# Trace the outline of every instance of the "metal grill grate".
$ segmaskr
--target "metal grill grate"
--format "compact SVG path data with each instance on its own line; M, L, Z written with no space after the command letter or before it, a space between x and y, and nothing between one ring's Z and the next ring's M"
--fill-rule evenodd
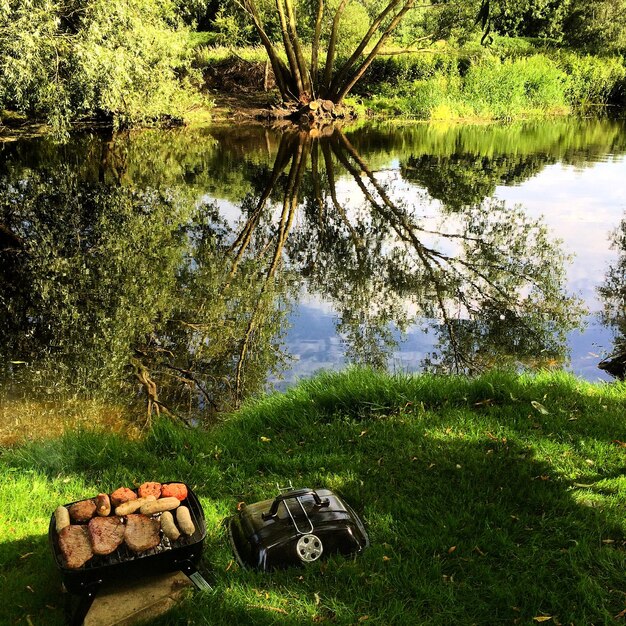
M155 548L137 553L131 551L124 542L110 555L95 555L80 568L72 569L66 567L62 553L59 547L54 515L51 517L48 536L54 558L67 590L79 596L78 606L72 616L67 615L69 623L73 626L81 625L94 599L102 585L107 582L129 577L133 578L177 571L185 573L199 590L211 590L210 586L197 569L202 553L202 546L206 533L204 514L200 502L191 489L187 485L188 495L182 504L188 508L196 531L190 536L183 535L175 541L171 541L160 532L160 543Z
M51 520L49 531L54 556L58 567L62 570L73 572L82 571L90 571L104 569L108 567L136 561L157 556L165 552L172 551L199 543L204 539L206 532L203 510L195 494L188 487L188 498L182 503L189 508L190 515L195 527L195 531L190 537L183 534L176 541L172 541L163 535L161 530L161 541L155 548L137 553L129 549L124 542L112 553L108 555L95 555L80 568L74 569L66 568L63 555L58 545L58 535L56 531L54 515ZM154 516L160 519L160 513Z

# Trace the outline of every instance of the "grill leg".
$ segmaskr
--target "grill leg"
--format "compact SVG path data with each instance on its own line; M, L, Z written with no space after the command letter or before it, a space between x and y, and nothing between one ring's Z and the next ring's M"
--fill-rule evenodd
M199 590L212 590L212 588L192 562L187 560L179 563L180 571L187 575L194 585Z
M72 626L81 626L85 619L102 584L102 581L98 581L85 587L84 592L80 594L80 598L77 606L73 613L68 615L68 623Z

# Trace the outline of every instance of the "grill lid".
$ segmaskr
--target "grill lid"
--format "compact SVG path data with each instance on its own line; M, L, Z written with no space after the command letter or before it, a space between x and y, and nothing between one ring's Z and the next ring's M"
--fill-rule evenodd
M282 493L272 500L267 500L243 506L239 512L227 520L231 546L238 561L242 566L267 571L277 568L306 564L337 553L346 555L361 553L370 543L362 522L353 510L340 496L327 489L299 489Z

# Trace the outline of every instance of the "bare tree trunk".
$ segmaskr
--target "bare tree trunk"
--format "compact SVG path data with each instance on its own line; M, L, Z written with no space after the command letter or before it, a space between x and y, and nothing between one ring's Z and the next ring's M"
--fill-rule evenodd
M288 23L288 32L295 54L298 67L298 71L301 77L303 88L303 92L298 96L306 95L309 100L312 94L311 79L304 55L300 43L297 33L297 27L293 0L285 0L287 9Z
M287 19L284 6L283 4L284 0L276 0L276 5L280 20L283 43L291 71L296 87L295 99L298 99L304 88L294 48L290 36L287 23Z
M257 303L249 321L243 340L238 359L235 377L235 397L238 402L243 386L243 368L250 344L258 323L258 315L265 295L273 278L280 261L293 221L298 202L298 195L307 162L310 149L310 139L304 142L298 136L298 145L292 161L284 198L280 224L274 254L266 275Z
M267 60L264 67L264 74L263 88L267 93L269 86L269 71L270 65L269 60Z
M330 142L327 141L322 143L322 151L325 162L325 166L330 192L332 203L338 213L346 225L350 233L357 255L361 247L360 245L359 238L344 209L341 205L337 197L334 170L334 166L332 161L331 148Z
M251 240L253 232L257 225L267 201L280 175L293 155L294 151L294 137L286 132L282 137L276 157L271 175L259 199L254 211L246 223L242 231L230 248L231 252L237 251L227 282L224 288L228 287L237 270L239 264Z
M314 91L317 86L319 58L319 47L321 34L322 20L324 12L324 0L318 0L318 6L313 37L311 55L311 77L312 87ZM315 96L317 94L311 94Z
M342 86L340 86L335 98L334 98L337 103L341 102L354 85L359 81L378 53L382 45L388 38L398 25L408 10L412 8L416 0L408 0L401 10L396 15L388 27L381 36L379 40L359 68L347 82Z
M276 83L283 99L287 99L294 96L294 92L297 88L289 70L278 54L264 28L254 0L234 0L251 18L254 26L267 52L275 77Z
M348 0L342 0L334 16L332 28L327 52L323 83L324 83L325 95L327 97L330 88L332 77L332 71L334 63L336 47L336 43L340 19Z

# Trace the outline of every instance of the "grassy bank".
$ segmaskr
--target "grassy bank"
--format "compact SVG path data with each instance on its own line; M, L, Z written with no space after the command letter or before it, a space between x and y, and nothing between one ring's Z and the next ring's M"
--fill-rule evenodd
M429 120L502 120L595 112L608 105L623 108L626 95L626 67L622 58L615 56L596 56L560 49L537 47L526 41L498 38L492 47L470 46L457 48L443 44L431 50L406 54L400 50L389 49L375 60L348 100L359 112L377 116L403 116ZM262 91L265 79L265 54L261 48L244 48L233 51L226 48L204 45L198 39L194 55L194 65L203 71L209 88L224 92L236 92L244 89Z
M605 58L579 55L562 51L557 53L535 53L521 57L505 54L485 54L476 58L453 58L432 54L424 58L406 58L388 57L373 68L369 86L362 90L365 104L377 114L401 114L427 119L471 119L500 120L568 114L575 112L587 113L591 109L612 104L623 105L626 70L622 60L616 57Z
M204 565L210 570L215 590L191 597L158 623L228 624L239 623L270 624L457 624L534 623L538 617L549 623L601 624L620 623L618 616L626 607L625 440L626 385L590 385L567 375L547 374L532 378L497 373L473 380L424 376L392 377L355 369L342 374L321 376L294 389L253 402L208 432L189 431L161 421L141 439L84 431L4 450L0 459L0 593L3 623L62 624L58 583L45 536L50 513L60 503L150 479L181 478L196 487L209 521ZM274 495L276 484L292 481L296 487L323 486L339 490L364 518L373 546L359 559L333 558L328 562L266 575L243 571L234 565L220 521L242 500L251 502Z

